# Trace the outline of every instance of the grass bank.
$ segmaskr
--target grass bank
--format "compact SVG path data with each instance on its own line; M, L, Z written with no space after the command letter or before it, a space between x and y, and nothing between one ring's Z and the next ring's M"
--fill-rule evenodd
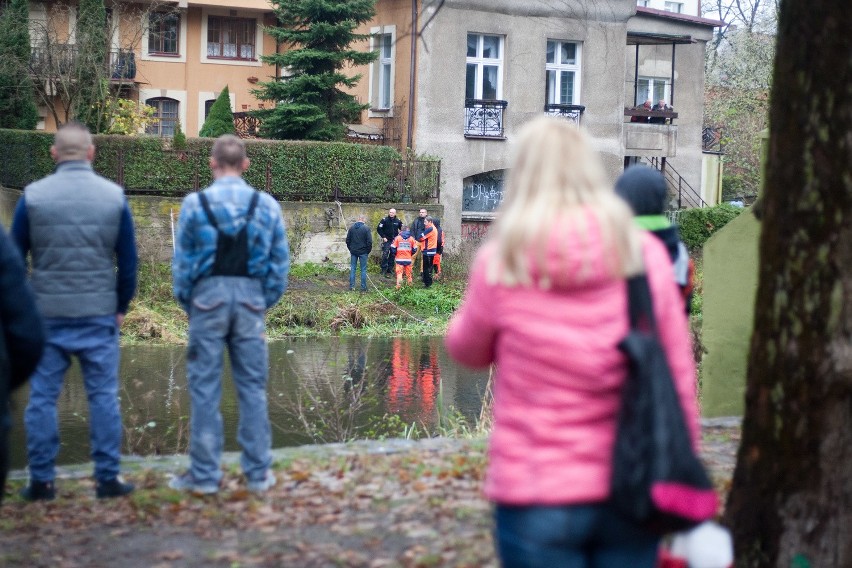
M442 277L428 290L417 280L413 286L395 290L395 280L383 278L377 265L371 263L368 272L368 292L352 292L348 288L348 269L310 263L292 266L288 290L276 306L267 312L267 333L270 339L281 339L289 337L319 337L331 335L393 336L440 335L445 331L449 317L459 304L464 289L466 273L461 263L448 260ZM173 298L170 266L166 263L145 263L140 266L138 291L122 329L123 343L146 343L181 344L187 341L188 322L186 314Z

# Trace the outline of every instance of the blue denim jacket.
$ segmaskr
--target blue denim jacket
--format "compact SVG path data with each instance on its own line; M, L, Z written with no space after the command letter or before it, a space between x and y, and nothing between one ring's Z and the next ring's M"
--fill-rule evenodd
M248 271L250 276L261 281L267 309L276 303L286 289L290 261L288 244L280 205L273 197L262 192L248 229L249 251ZM176 248L173 260L173 290L175 298L188 311L194 286L203 278L211 274L216 252L217 233L206 217L196 192L187 196L182 203L175 242ZM204 190L220 229L227 234L235 234L243 227L251 196L255 190L240 177L228 176L220 178Z

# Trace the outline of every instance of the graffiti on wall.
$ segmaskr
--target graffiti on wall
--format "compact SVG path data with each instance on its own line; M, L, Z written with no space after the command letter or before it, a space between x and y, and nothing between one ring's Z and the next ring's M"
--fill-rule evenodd
M474 175L464 179L463 183L462 212L492 212L501 204L503 197L503 181L506 170L496 170Z
M490 225L490 222L482 221L463 221L461 227L461 237L463 241L481 241L487 236Z

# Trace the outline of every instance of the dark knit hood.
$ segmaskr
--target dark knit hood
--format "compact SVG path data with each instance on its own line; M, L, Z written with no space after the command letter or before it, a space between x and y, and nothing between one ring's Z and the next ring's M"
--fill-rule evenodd
M615 187L615 192L630 205L635 215L640 216L661 214L665 209L667 190L665 179L659 171L653 168L641 165L634 165L625 170L616 182Z

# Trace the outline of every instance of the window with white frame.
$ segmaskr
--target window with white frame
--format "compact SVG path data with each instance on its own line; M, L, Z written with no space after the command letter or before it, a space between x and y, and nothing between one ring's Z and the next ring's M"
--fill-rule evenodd
M656 104L661 100L669 101L670 89L670 78L639 77L638 80L635 105L643 104L647 100L651 100L652 104Z
M502 98L503 59L504 43L504 36L468 33L467 38L466 88L465 95L466 99L498 100Z
M146 128L146 133L163 137L170 137L174 135L175 127L179 117L179 101L166 97L154 97L146 100L144 103L157 109L153 115L156 120Z
M256 57L256 39L257 19L241 18L209 15L207 23L207 57L212 58L232 59L254 61Z
M546 104L577 104L579 100L580 45L574 42L548 40L546 54Z
M370 48L378 53L377 59L372 63L370 71L370 102L371 110L386 111L392 109L394 96L395 61L395 26L385 26L371 29Z
M684 4L681 2L675 2L665 1L664 4L664 11L676 13L682 13Z
M649 7L650 0L637 0L637 6L644 7Z

